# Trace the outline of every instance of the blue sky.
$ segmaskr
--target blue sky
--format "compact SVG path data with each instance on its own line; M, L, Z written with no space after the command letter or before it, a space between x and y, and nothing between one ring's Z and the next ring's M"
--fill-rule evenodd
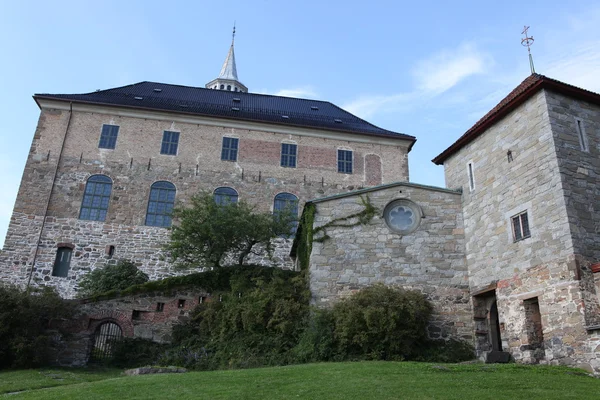
M239 79L254 92L329 100L383 128L416 136L418 140L410 155L410 181L444 187L443 169L429 161L453 142L529 74L527 51L520 43L523 26L529 24L536 43L532 47L537 73L600 92L600 4L596 1L428 1L269 1L94 1L0 1L0 94L0 120L5 121L0 131L0 244L4 238L40 110L31 97L34 93L83 93L147 80L200 87L217 76L229 46L233 21L237 23L236 56Z

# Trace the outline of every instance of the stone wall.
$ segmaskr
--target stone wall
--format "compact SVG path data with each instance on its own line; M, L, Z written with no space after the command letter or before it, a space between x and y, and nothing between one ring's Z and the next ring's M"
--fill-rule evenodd
M517 108L495 123L482 135L470 142L445 162L447 186L463 188L463 208L467 261L471 292L476 293L486 287L495 286L502 349L510 352L515 359L522 362L558 363L579 366L600 371L600 363L596 360L597 335L585 329L597 321L598 302L590 266L598 242L596 233L588 232L595 220L585 221L590 205L596 202L592 181L582 172L590 170L597 162L579 154L578 136L573 131L575 120L573 114L577 102L542 89ZM531 236L522 240L515 240L510 218L524 211L527 212ZM473 167L475 186L470 189L468 167L469 162ZM540 320L532 321L532 311L538 307ZM541 330L542 345L535 341L540 334L531 330ZM479 345L480 354L488 350L485 345ZM597 139L590 139L590 147L597 146Z
M103 265L108 261L106 253L107 246L115 246L114 258L132 259L154 279L172 274L160 248L168 237L168 229L144 226L150 187L156 181L170 181L177 187L177 203L185 204L187 199L200 190L212 191L218 187L229 186L237 190L240 198L256 205L259 212L272 210L274 197L280 192L289 192L299 197L301 207L306 200L351 190L369 184L408 179L407 156L409 141L366 137L358 135L291 129L265 125L227 126L226 122L196 117L75 105L71 119L64 105L56 103L42 109L0 261L0 279L22 284L33 283L57 287L64 297L75 296L78 278L89 270ZM106 222L80 221L78 216L87 179L93 174L105 174L114 182ZM68 278L53 277L51 273L58 243L73 244L74 251ZM298 147L297 168L285 168L278 165L282 141L296 143ZM103 123L120 126L115 150L99 149L98 143ZM174 156L159 154L164 130L181 131L178 154ZM223 161L219 158L223 136L240 138L238 162ZM352 149L354 156L354 174L337 173L337 148ZM258 258L250 261L292 267L288 256L289 242L278 243L275 261ZM31 264L35 257L37 262L31 275ZM366 169L364 158L369 161Z
M430 327L431 337L438 338L459 337L472 341L474 328L468 289L467 269L465 263L463 225L460 202L460 192L406 183L385 186L314 202L316 209L314 228L329 224L353 224L357 219L343 220L348 216L364 210L360 197L367 198L378 211L376 216L367 224L348 227L330 226L325 229L329 239L313 242L309 268L311 289L314 303L318 305L327 305L360 289L379 282L387 285L419 290L432 302L435 308L434 320ZM403 235L393 232L385 223L382 213L386 205L395 199L407 199L420 206L423 214L419 227L412 233Z
M188 289L182 288L168 293L151 292L111 299L94 301L90 300L81 300L79 305L78 316L72 320L63 322L62 328L67 330L68 334L63 337L58 336L54 347L56 364L66 366L79 366L86 365L94 345L94 337L100 325L106 322L114 322L121 328L123 337L130 338L142 338L161 343L169 343L172 339L172 329L177 324L187 321L191 312L200 302L213 300L208 293L200 289Z

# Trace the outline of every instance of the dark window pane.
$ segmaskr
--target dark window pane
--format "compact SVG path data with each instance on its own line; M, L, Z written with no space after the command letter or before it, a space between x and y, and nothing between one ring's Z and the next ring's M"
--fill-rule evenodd
M519 240L522 239L521 229L520 224L519 217L517 216L512 219L513 223L513 225L515 240Z
M346 150L338 150L338 172L343 173L352 174L352 151Z
M94 175L89 178L86 184L79 218L86 220L104 221L106 217L107 211L109 204L112 187L112 183L111 179L103 175Z
M523 237L530 237L530 232L528 222L528 218L527 213L523 213L525 214L521 214L521 221L523 233Z
M172 212L174 205L176 190L175 186L172 183L163 181L153 183L151 188L147 210L146 221L146 225L151 226L158 226L167 227L171 225L170 213Z
M223 137L223 143L221 155L221 160L231 161L235 161L237 160L238 138L233 138Z
M70 265L72 249L67 247L62 247L57 250L56 258L53 266L52 275L59 277L67 277Z
M179 132L164 131L163 136L161 147L161 154L172 155L176 155L177 153L178 144L179 136Z
M103 125L99 143L99 148L115 149L116 143L119 127L114 125L107 125Z

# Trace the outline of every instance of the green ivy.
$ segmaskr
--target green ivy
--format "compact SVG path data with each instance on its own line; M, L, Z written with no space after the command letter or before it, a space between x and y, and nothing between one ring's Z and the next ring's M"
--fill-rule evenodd
M302 270L308 269L310 261L310 256L313 242L324 242L331 238L327 233L327 228L338 227L351 227L368 224L378 212L378 209L372 205L368 196L363 197L359 196L360 201L364 208L360 211L350 215L333 219L324 225L314 228L314 218L316 213L316 209L315 205L311 203L306 205L304 211L300 220L299 235L296 254ZM348 222L352 220L356 220L353 222Z

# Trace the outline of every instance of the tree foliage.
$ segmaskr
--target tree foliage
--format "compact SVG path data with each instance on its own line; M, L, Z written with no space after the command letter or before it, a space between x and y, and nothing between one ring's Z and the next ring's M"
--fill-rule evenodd
M0 368L31 368L46 365L51 361L52 341L53 332L49 331L51 321L72 317L74 310L73 306L61 299L56 292L46 287L35 292L29 293L16 287L0 285Z
M420 345L427 340L426 328L432 312L432 306L419 291L390 288L380 283L360 291L352 296L337 303L333 306L334 341L337 347L337 352L345 357L351 358L355 357L371 359L405 359L410 357Z
M137 268L134 263L128 260L121 260L115 265L106 265L105 267L94 270L83 277L79 284L79 297L90 297L106 293L112 290L122 290L134 285L143 284L149 280L148 276Z
M235 203L217 204L210 193L201 193L191 197L191 205L187 207L183 206L174 208L173 215L176 222L172 229L171 241L167 244L166 249L173 258L176 267L184 269L203 267L220 267L226 262L227 256L235 257L238 265L243 265L250 253L258 253L259 247L270 256L273 251L271 240L276 237L288 235L293 228L296 219L290 211L280 213L276 216L270 213L256 213L254 207L243 201Z

